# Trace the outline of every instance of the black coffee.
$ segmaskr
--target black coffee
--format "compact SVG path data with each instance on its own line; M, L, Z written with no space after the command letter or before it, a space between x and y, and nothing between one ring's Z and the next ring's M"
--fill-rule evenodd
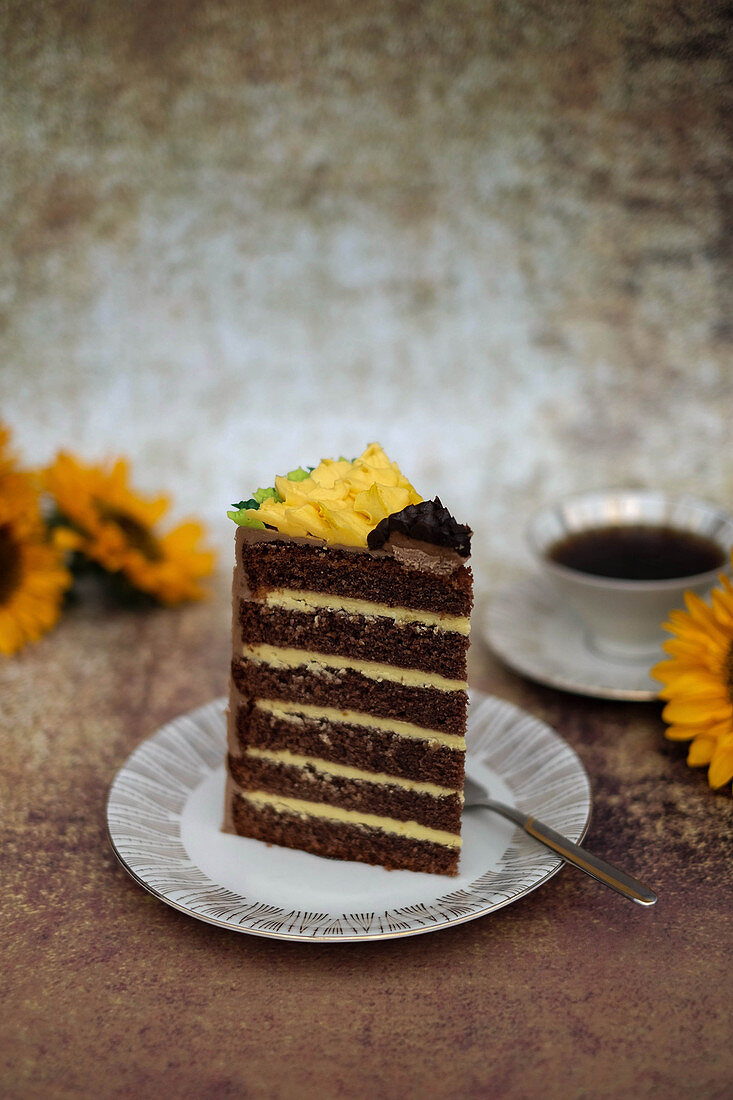
M631 580L661 580L692 576L722 567L726 560L726 555L719 545L708 537L666 526L642 525L623 525L588 529L568 536L554 543L547 552L547 557L553 562L584 573L616 579Z

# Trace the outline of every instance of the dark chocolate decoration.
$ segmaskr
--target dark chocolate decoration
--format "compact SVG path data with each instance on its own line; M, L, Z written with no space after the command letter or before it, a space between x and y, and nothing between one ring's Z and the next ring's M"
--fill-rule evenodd
M368 535L367 541L369 549L379 549L387 542L393 533L399 533L412 539L452 549L464 558L470 556L470 543L472 532L467 525L459 524L436 496L435 501L424 501L416 505L412 505L383 519Z

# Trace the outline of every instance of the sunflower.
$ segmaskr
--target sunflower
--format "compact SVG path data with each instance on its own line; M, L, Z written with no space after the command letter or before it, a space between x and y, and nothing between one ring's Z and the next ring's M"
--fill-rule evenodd
M692 766L708 766L708 780L711 788L721 788L733 778L733 586L729 577L720 574L720 587L713 588L710 604L691 592L685 594L686 610L673 610L664 628L675 636L662 646L671 658L658 664L651 671L651 675L664 685L658 696L667 702L662 714L668 726L665 732L668 740L691 741L686 762Z
M63 565L60 551L48 543L39 508L39 496L32 476L17 469L14 457L9 449L9 432L0 425L0 654L11 655L28 642L35 641L55 624L59 617L64 593L71 583L70 575Z
M197 546L204 532L199 524L190 521L163 533L157 525L170 507L166 496L147 497L135 492L129 484L129 468L124 458L107 465L89 465L62 451L53 465L45 471L44 484L55 501L60 516L53 532L56 545L64 549L77 552L109 572L123 577L135 588L169 605L206 596L198 581L213 570L214 554Z

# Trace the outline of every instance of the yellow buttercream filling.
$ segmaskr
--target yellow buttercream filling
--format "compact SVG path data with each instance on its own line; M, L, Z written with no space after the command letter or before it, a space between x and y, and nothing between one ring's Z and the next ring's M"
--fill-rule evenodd
M265 699L258 699L255 704L259 709L278 717L288 720L303 718L346 724L389 733L402 737L434 742L459 751L465 750L465 739L461 736L418 726L401 720L382 718L355 711L307 704L283 702Z
M281 813L288 813L303 817L313 817L365 827L375 828L387 833L457 848L461 848L461 839L459 835L445 831L429 828L413 821L406 822L390 818L309 801L271 794L259 791L239 791L239 796L257 806L269 807Z
M278 590L267 593L264 601L267 605L295 611L316 612L320 609L364 616L377 616L389 618L399 624L419 624L441 631L456 633L468 636L470 628L470 621L467 617L396 607L370 601L298 590Z
M315 536L329 542L366 548L368 534L382 519L411 505L420 503L423 499L401 472L396 463L390 461L378 443L371 443L355 461L325 459L303 480L297 482L281 476L275 479L275 487L282 501L265 500L258 509L249 509L247 515L289 536Z
M431 688L447 692L466 691L468 682L446 678L438 674L412 669L404 669L383 663L312 652L293 648L280 647L264 644L244 645L242 651L243 657L277 668L288 668L303 667L310 671L318 672L326 669L355 671L375 681L386 680L410 687Z
M412 780L383 773L374 773L348 766L316 758L294 754L287 750L267 750L251 747L246 750L246 755L274 763L301 768L307 767L327 776L359 780L375 784L397 786L418 793L422 793L437 798L459 795L463 799L462 791L442 787L429 782Z

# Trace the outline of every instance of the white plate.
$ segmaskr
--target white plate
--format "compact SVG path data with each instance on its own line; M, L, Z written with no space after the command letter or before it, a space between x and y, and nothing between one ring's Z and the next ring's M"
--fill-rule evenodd
M526 895L557 872L563 862L512 824L483 808L464 811L460 874L456 878L380 868L354 862L337 861L222 833L225 738L224 699L217 700L173 721L137 747L111 785L107 808L108 831L114 852L137 883L174 908L209 923L252 934L311 942L373 940L433 931L479 917ZM530 811L575 841L582 839L589 823L591 803L589 780L577 755L550 727L508 703L472 692L469 707L467 769L488 782L495 796Z
M656 656L644 659L617 659L606 656L588 644L586 631L572 610L563 604L551 584L539 575L530 575L501 589L478 617L480 630L493 651L516 671L538 682L579 694L619 700L651 700L657 698L660 687L649 675L649 669L665 656L661 648Z

